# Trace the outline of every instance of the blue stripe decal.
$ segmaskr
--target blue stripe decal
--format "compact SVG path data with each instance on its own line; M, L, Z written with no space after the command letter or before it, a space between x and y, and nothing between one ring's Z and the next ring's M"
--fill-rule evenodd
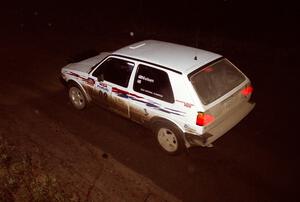
M158 110L165 113L177 115L182 116L184 116L185 112L169 108L165 107L163 107L159 104L136 95L123 91L116 88L114 88L113 92L117 94L117 96L127 99L132 99L130 100L136 101L142 103L143 103L148 107Z

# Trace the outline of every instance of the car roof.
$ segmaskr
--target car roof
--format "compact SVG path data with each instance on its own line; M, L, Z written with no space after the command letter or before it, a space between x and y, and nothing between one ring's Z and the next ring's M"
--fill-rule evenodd
M115 55L118 55L132 58L154 64L166 67L169 69L179 72L187 74L204 65L223 56L221 55L200 49L172 43L154 40L147 40L139 42L124 47L112 53Z

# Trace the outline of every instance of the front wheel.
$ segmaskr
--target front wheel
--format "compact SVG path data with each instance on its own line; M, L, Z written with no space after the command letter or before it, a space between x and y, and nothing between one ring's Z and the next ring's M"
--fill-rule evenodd
M175 155L180 153L184 150L185 146L184 141L182 136L182 132L175 126L166 122L162 122L164 123L159 123L155 128L155 133L158 143L162 150L168 153L168 154Z
M70 85L72 86L69 86L69 98L72 104L76 109L81 110L85 108L86 108L87 104L87 102L86 98L84 94L80 88L74 85Z

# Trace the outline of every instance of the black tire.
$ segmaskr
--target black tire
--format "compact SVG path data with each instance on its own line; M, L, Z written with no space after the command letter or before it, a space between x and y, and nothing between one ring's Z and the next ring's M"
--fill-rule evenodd
M68 85L68 91L69 99L74 107L75 108L79 110L82 110L86 108L88 104L88 102L84 93L80 87L77 85L72 83Z
M157 142L161 149L165 152L170 155L177 155L181 153L186 149L185 144L183 137L183 134L179 128L175 125L167 121L160 121L154 125L155 129L154 131Z

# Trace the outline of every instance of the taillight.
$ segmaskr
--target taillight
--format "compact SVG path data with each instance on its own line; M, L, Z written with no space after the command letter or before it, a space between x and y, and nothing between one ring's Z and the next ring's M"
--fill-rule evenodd
M252 86L251 85L246 87L241 91L242 95L247 96L251 95L253 91L254 90Z
M214 121L214 117L212 115L203 113L204 112L198 112L197 118L196 120L196 124L200 126L205 126Z

